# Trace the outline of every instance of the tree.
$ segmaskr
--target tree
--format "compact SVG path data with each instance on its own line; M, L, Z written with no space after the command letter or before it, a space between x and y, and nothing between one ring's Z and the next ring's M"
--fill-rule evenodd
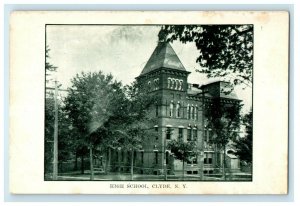
M57 67L50 63L49 58L50 60L50 49L48 45L46 46L45 55L45 67L46 79L46 83L49 83L50 81L49 77L52 73L57 71ZM48 76L48 80L47 78Z
M54 124L54 100L53 93L52 93L47 96L46 95L45 104L45 130L44 149L45 149L44 156L44 171L45 175L50 172L52 171L52 163L51 163L53 160L53 144Z
M69 159L72 155L73 151L73 144L72 135L69 128L71 125L69 120L63 108L63 101L61 96L57 101L58 119L58 152L59 150L58 157L58 162L62 162ZM45 137L44 141L45 149L44 157L45 161L45 174L52 171L51 167L53 162L53 148L54 140L53 142L54 132L54 126L55 112L54 103L55 105L54 99L54 95L52 91L48 91L45 100Z
M123 103L122 109L123 113L118 115L119 120L119 124L115 124L114 123L115 127L110 129L114 137L118 139L115 141L117 146L124 150L131 152L131 162L130 166L131 170L131 180L133 180L134 153L134 151L141 149L147 138L148 137L154 137L158 134L154 130L154 119L150 114L149 116L149 111L157 99L155 95L150 94L143 90L137 82L134 83L124 88L124 92L127 97Z
M196 61L201 67L198 72L206 74L208 78L218 77L235 85L242 84L250 87L252 84L253 58L253 25L247 24L249 25L166 25L162 26L158 36L160 41L171 41L178 40L183 43L194 42L196 47L199 51L199 55Z
M93 155L93 151L96 147L105 142L106 135L104 126L106 123L115 113L120 111L118 104L124 97L121 86L121 83L113 79L113 75L105 75L100 71L98 72L92 72L77 74L72 80L72 85L69 89L69 93L65 102L65 108L74 128L78 132L76 143L81 146L81 148L85 147L89 149L90 169L90 179L93 180L94 178Z
M54 142L53 140L54 132L55 110L55 99L53 89L55 88L48 88L50 82L51 84L51 79L49 79L49 76L54 72L56 72L57 67L56 67L49 62L50 57L49 54L50 49L47 45L45 52L46 61L45 66L46 79L45 104L45 128L44 149L45 149L44 156L44 174L48 173L52 171L51 167L54 162L53 146ZM58 102L58 110L60 110L61 106L60 102ZM58 121L62 121L61 116L60 116Z
M248 164L252 164L252 154L253 142L252 123L252 114L253 116L252 109L250 112L243 117L242 121L245 126L245 128L246 136L242 138L238 138L238 139L234 141L234 145L236 149L236 150L235 154L238 156L241 161L245 161Z
M197 157L198 153L198 152L195 141L192 141L184 142L182 138L181 138L177 140L172 140L167 144L167 148L169 149L176 159L181 160L182 162L182 177L184 181L184 174L185 166L185 162L191 160L189 159Z
M213 135L210 139L210 143L214 144L219 151L223 151L223 155L222 172L223 178L226 179L226 147L229 142L238 138L239 134L240 122L240 111L242 106L239 101L229 103L221 98L213 98L210 102L205 104L205 115L207 122L206 127L212 130Z

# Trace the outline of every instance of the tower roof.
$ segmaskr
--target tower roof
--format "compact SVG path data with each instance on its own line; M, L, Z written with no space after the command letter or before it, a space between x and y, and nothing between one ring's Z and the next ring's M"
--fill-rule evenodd
M162 67L186 72L186 70L180 60L171 46L168 42L159 42L157 46L153 52L151 56L147 62L141 73L141 75L151 72L157 69Z

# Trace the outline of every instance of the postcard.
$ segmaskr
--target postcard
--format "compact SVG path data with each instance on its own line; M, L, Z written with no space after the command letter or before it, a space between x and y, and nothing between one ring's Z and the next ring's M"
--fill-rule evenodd
M14 194L287 194L288 170L288 112L289 14L284 11L95 11L14 11L10 17L10 99L9 176L10 192Z

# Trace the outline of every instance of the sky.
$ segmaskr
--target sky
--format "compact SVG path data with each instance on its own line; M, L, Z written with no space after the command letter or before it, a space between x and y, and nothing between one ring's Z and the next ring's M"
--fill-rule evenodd
M157 44L158 40L157 36L160 29L160 26L132 26L76 25L47 25L46 32L46 43L50 49L49 53L50 57L49 62L53 65L57 67L56 77L64 89L71 86L71 80L76 74L81 72L98 71L100 70L107 74L111 73L118 81L122 81L123 85L130 84L141 72L147 61L150 57ZM217 79L208 79L205 75L195 71L196 69L200 69L200 65L196 62L199 52L193 43L182 44L181 42L177 41L170 44L187 70L191 72L188 79L189 83L205 84ZM250 87L245 88L238 86L235 91L239 99L243 100L244 107L242 113L248 112L252 105L252 91Z

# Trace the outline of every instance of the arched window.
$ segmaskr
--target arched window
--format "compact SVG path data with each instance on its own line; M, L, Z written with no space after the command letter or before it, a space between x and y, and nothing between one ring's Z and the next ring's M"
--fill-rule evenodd
M179 119L180 115L180 103L178 102L176 106L176 117L178 117Z
M170 117L173 117L173 113L174 105L172 101L170 104L170 112L169 113Z
M168 83L167 88L171 88L171 78L169 76L168 81Z
M198 119L197 116L198 116L197 113L197 104L194 108L194 110L193 119L197 120Z
M193 119L194 108L193 104L190 109L190 118Z
M173 85L172 89L176 89L176 79L171 80L173 81Z
M177 78L176 80L176 85L175 89L178 90L179 90L180 84L179 80Z
M193 140L196 141L197 141L198 137L198 131L196 125L193 129Z
M188 103L187 108L187 119L190 119L190 105Z
M191 141L192 139L192 131L190 127L188 127L187 130L187 141Z
M175 81L172 77L171 80L171 84L170 88L173 89L175 85Z
M151 91L151 81L148 81L148 90Z
M182 86L183 80L180 80L179 82L179 86L178 90L182 90Z

